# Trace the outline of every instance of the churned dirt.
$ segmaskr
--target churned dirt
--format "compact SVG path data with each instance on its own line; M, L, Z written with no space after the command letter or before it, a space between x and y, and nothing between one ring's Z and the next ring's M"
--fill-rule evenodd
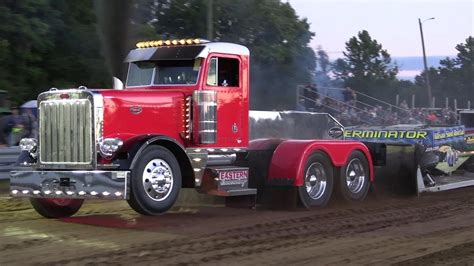
M418 197L389 198L371 197L361 204L343 205L333 204L325 209L301 210L271 210L260 207L256 209L230 209L208 198L200 199L200 203L196 203L192 196L184 196L173 210L159 217L143 217L131 211L126 202L88 201L76 216L60 220L43 219L32 210L27 200L12 199L4 192L0 196L0 265L35 264L77 265L94 264L132 265L137 263L159 265L212 264L250 265L273 264L307 265L324 264L381 264L424 265L449 264L474 265L474 187L452 191L425 195Z

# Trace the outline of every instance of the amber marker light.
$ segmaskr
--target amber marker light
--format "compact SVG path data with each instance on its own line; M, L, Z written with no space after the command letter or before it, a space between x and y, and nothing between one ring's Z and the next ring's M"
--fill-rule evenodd
M183 39L165 40L161 40L149 41L137 42L136 47L140 49L145 48L157 47L161 46L182 45L189 45L200 44L209 42L209 41L201 39L195 38L197 39Z

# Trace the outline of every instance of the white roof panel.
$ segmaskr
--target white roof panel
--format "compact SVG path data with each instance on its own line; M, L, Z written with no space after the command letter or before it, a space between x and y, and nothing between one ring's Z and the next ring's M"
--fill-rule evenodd
M222 53L238 55L247 55L247 57L250 53L248 48L244 46L232 43L220 42L210 42L208 43L204 43L205 47L205 49L197 56L203 58L207 57L209 53Z

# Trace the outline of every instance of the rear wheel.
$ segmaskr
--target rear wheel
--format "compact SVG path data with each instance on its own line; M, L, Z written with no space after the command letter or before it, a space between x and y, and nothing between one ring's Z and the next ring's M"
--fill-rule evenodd
M345 166L340 169L337 188L339 192L344 199L348 201L361 201L365 199L367 195L369 188L369 171L368 162L364 154L360 151L353 151L349 157L348 162Z
M157 215L166 211L172 207L178 196L181 185L181 174L178 162L172 153L166 148L159 146L148 146L143 152L139 160L132 169L131 188L130 198L128 201L129 205L137 212L146 215Z
M58 218L69 217L75 214L81 207L84 201L83 199L68 199L60 198L56 199L50 198L52 199L46 198L30 198L30 201L33 207L37 212L39 214L46 218Z
M314 207L321 207L326 206L332 194L333 184L333 167L328 157L323 152L315 152L310 156L305 165L304 177L304 184L298 188L299 199L303 206L307 208Z

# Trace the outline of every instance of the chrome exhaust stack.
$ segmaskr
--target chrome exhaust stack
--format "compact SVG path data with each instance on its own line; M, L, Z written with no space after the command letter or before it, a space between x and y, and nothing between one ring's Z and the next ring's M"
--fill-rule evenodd
M215 144L217 141L217 91L202 90L198 90L193 92L193 122L194 142L202 144Z

